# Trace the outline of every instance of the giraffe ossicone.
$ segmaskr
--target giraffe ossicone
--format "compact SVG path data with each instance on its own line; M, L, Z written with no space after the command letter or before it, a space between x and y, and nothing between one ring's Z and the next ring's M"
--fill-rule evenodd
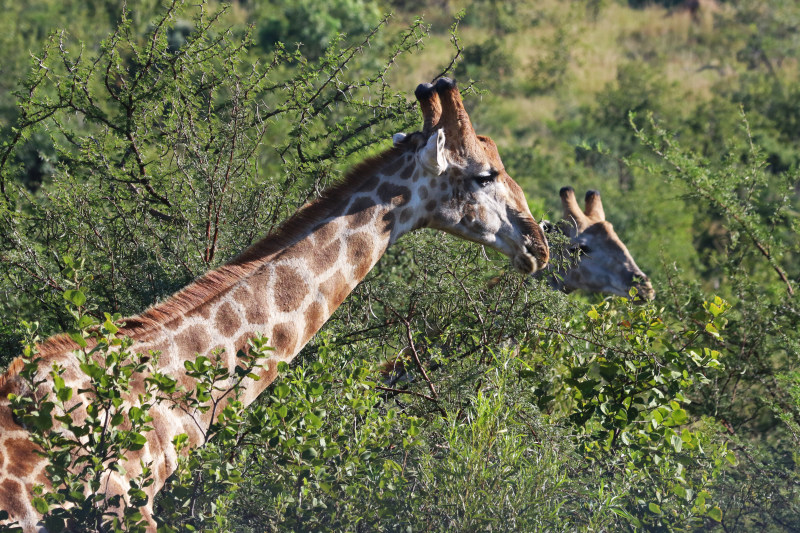
M318 330L391 245L406 232L428 226L495 248L509 257L516 270L528 275L546 267L549 252L544 233L531 215L521 188L507 175L493 141L475 134L454 81L442 77L435 85L421 84L415 92L425 121L422 131L395 138L395 146L353 168L341 183L326 190L320 198L302 208L278 229L225 265L202 276L187 287L139 315L124 320L120 333L133 338L132 352L159 351L158 368L190 391L196 383L183 366L185 361L221 348L229 372L237 366L237 354L257 332L263 333L275 349L273 356L259 373L260 380L250 382L241 400L247 406L275 379L277 362L291 360ZM0 506L28 532L44 530L30 501L34 484L47 484L44 461L12 413L7 395L23 393L18 361L0 379ZM176 467L178 458L173 439L185 433L189 446L201 445L211 424L210 411L174 409L162 402L149 410L154 419L144 447L127 458L124 475L110 469L105 480L109 496L125 495L129 480L140 474L142 462L150 465L155 483L145 488L149 503L140 509L153 532L156 526L152 516L152 499ZM39 344L39 372L43 377L55 363L63 367L65 384L76 390L87 387L75 354L79 346L62 334ZM77 406L73 416L81 416L92 397L77 393L66 407ZM37 393L52 392L52 383L45 383ZM126 402L137 402L133 394Z
M585 210L580 210L572 187L565 187L560 190L563 213L563 218L556 226L544 220L541 225L545 233L560 232L569 238L569 257L560 257L538 274L547 276L549 283L555 288L567 292L578 289L590 292L606 293L629 298L631 289L636 288L637 299L654 300L655 292L649 279L637 265L626 246L615 232L611 223L607 222L599 191L589 190L585 197Z

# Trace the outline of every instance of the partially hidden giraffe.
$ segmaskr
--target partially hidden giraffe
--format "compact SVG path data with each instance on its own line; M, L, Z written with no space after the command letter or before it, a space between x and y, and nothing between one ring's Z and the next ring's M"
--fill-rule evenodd
M438 229L493 248L508 256L515 270L528 275L546 266L549 252L544 233L532 217L521 189L506 173L493 140L476 135L455 82L441 77L435 85L422 84L414 91L424 118L423 130L406 136L390 149L358 165L318 199L302 208L278 229L223 266L204 275L162 303L124 321L121 333L134 339L133 352L160 351L159 368L189 390L195 385L184 369L184 361L222 347L230 371L237 365L236 355L257 332L267 336L275 351L257 380L250 383L241 401L249 405L275 378L278 361L290 361L313 336L395 240L418 227ZM44 460L38 455L26 429L17 424L6 399L9 393L22 393L18 359L0 379L0 506L28 532L44 530L30 500L34 483L47 485ZM140 474L140 461L150 462L155 482L147 488L148 504L140 510L154 532L152 499L175 469L178 458L172 438L185 433L191 446L201 443L210 422L208 413L186 412L160 404L151 410L153 428L143 449L130 455L125 465L130 479ZM50 338L39 345L40 371L44 376L55 362L66 368L64 380L78 390L82 377L74 353L79 347L65 335ZM112 472L107 478L108 495L125 494L129 479ZM34 393L43 395L52 385L48 382ZM90 402L91 398L76 396L72 402Z
M648 277L640 270L627 248L606 219L599 191L589 190L585 197L585 211L580 210L572 187L563 187L560 192L564 216L556 225L544 219L540 225L547 236L557 232L567 235L571 242L561 253L554 247L550 248L552 259L545 268L536 273L535 277L545 277L552 289L567 293L577 290L615 295L630 298L630 289L635 287L638 291L635 301L654 300L655 292ZM401 354L387 360L379 366L380 379L386 386L393 386L400 382L414 382L414 367L408 363L407 357ZM395 134L395 142L404 134Z
M538 274L546 276L551 286L566 293L579 289L589 292L607 293L629 298L630 288L636 288L638 299L654 300L655 292L649 279L637 265L627 248L606 219L599 191L589 190L585 196L585 210L580 210L572 187L565 187L560 190L563 213L563 218L556 226L544 220L541 224L545 233L560 231L570 239L569 251L571 257L559 257ZM579 254L575 260L574 253Z

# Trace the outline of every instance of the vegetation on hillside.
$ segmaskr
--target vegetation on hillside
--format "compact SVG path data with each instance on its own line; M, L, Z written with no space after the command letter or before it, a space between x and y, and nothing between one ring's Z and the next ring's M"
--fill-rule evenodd
M5 366L36 338L63 331L86 336L94 323L108 340L97 348L125 376L112 375L115 387L124 389L131 373L149 371L147 360L115 358L113 317L133 315L243 250L363 158L391 145L391 134L421 127L412 88L445 73L458 79L476 130L496 141L508 172L523 186L535 218L560 218L558 189L602 190L606 214L656 289L655 301L638 305L621 298L552 292L542 279L520 279L498 255L435 232L420 231L400 240L261 399L247 411L231 403L208 446L189 454L155 504L164 531L664 530L793 531L800 529L800 317L798 309L798 214L800 7L793 0L680 2L444 0L437 2L363 0L173 3L35 2L5 4L0 33L4 56L0 89L0 365ZM51 430L35 413L57 411L60 396L26 408L55 466L50 474L58 491L36 501L54 524L69 519L88 530L109 518L81 488L67 459L76 443ZM89 481L147 436L147 419L140 417L85 474ZM398 357L410 378L385 387L378 366ZM220 381L210 354L201 354L192 370L208 387ZM132 507L125 519L106 527L136 531L139 518ZM414 367L412 352L422 360L429 381ZM267 354L269 339L255 339L259 353ZM169 382L154 383L153 402Z

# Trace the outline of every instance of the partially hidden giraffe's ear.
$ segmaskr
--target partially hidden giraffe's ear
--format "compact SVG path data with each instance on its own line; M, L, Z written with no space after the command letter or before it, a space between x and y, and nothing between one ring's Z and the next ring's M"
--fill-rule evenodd
M392 137L394 147L395 146L399 145L407 136L405 133L399 132L395 133Z
M560 191L560 195L562 203L563 214L564 218L575 223L578 229L584 228L589 224L586 216L580 208L576 200L574 190L572 187L567 186L562 188Z
M435 85L435 89L439 96L441 104L441 117L439 123L444 129L448 137L449 149L462 154L476 153L481 154L482 150L462 100L459 90L455 81L449 78L444 77L438 79Z
M427 83L419 85L415 91L415 96L419 102L424 121L423 130L424 135L430 135L439 124L442 112L442 108L439 96L433 85Z
M552 223L548 220L542 220L539 225L543 232L546 233L550 233L554 231L555 231L555 227L553 223Z
M588 217L597 220L605 220L605 216L599 191L593 190L588 190L585 196L585 212Z
M444 130L440 128L433 132L428 139L427 143L420 153L420 157L422 164L436 175L440 175L448 169L448 162L445 153L445 134Z

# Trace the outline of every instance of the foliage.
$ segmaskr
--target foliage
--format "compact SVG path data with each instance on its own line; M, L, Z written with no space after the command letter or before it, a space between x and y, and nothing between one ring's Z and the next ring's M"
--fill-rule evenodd
M725 459L736 465L736 457L723 446L709 442L702 424L692 420L687 410L693 385L707 385L721 366L722 331L727 321L724 315L729 305L719 298L705 303L691 325L669 325L653 307L635 305L618 298L590 307L585 324L575 323L560 339L544 338L542 348L561 353L562 366L534 389L540 407L554 416L567 419L579 435L586 454L603 466L610 478L623 477L632 487L631 493L621 500L628 505L618 511L638 527L673 527L677 525L700 525L704 515L719 522L722 511L711 502L710 489ZM529 369L526 374L535 380L543 377ZM575 343L586 343L586 347L576 348Z
M637 306L613 297L551 293L545 282L510 275L496 254L430 231L410 234L389 249L380 264L258 402L244 410L232 390L201 447L190 451L155 502L161 530L655 530L793 531L800 528L798 359L800 322L797 305L797 90L799 6L790 0L702 2L694 14L676 8L676 2L540 1L391 2L398 13L381 19L378 3L351 0L187 5L181 2L123 8L109 2L36 2L7 4L0 39L6 54L0 86L0 362L11 361L29 322L39 321L42 335L68 330L87 343L83 360L96 411L82 425L64 413L80 394L58 385L59 368L51 370L49 396L14 400L52 459L53 492L39 491L36 502L58 520L70 515L90 525L115 520L92 490L149 433L147 417L116 401L141 371L152 375L143 403L198 402L232 378L221 368L219 354L202 354L188 366L199 387L181 391L152 371L156 356L131 353L129 342L113 335L115 317L140 311L246 247L333 181L347 167L389 144L392 133L419 128L411 89L444 71L477 85L465 100L477 131L496 140L508 172L524 187L535 217L559 218L558 188L601 189L608 218L656 287L656 302ZM375 365L396 357L404 364L405 380L380 384ZM104 413L136 421L97 430ZM150 478L146 469L129 494L133 505ZM80 441L48 426L54 413ZM136 529L137 511L132 505L119 529ZM449 34L452 15L463 8L456 35ZM255 339L252 346L266 356L269 340Z
M403 458L414 445L419 431L416 420L385 404L371 377L372 365L354 350L334 348L323 338L317 348L317 359L291 369L284 364L279 364L280 382L248 414L234 452L235 467L248 474L231 497L229 516L234 529L248 531L282 529L299 531L308 530L370 529L393 520L397 516L391 502L403 502Z
M377 4L368 0L335 0L323 3L306 0L297 1L275 0L259 4L256 16L264 17L259 22L258 36L260 45L265 52L272 52L280 42L291 49L298 45L307 58L317 58L336 41L338 34L361 35L369 32L380 20L380 12Z
M30 326L28 340L23 351L24 366L20 373L27 389L38 394L9 395L15 415L31 432L32 439L48 462L45 470L50 486L36 485L33 505L43 516L44 523L50 531L64 531L68 525L73 531L144 531L146 525L138 508L148 500L143 489L154 482L148 465L141 464L141 474L131 480L126 499L119 495L105 497L104 488L112 472L124 473L128 453L142 449L152 428L148 412L156 401L163 377L155 368L156 354L136 354L130 352L131 338L117 338L119 316L106 315L101 324L87 313L86 297L81 289L80 266L66 259L71 279L64 280L72 287L63 294L77 327L69 335L82 348L74 352L84 376L78 389L64 384L65 367L55 362L45 375L40 374L41 358L37 357L35 325ZM145 384L134 406L127 401L134 380L146 377Z

